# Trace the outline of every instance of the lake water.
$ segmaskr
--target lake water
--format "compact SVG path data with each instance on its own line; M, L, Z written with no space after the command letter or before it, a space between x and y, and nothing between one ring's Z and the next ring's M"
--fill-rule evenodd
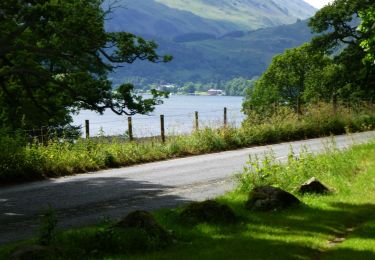
M223 121L224 107L227 107L228 113L228 124L235 126L239 126L245 116L241 112L243 97L215 96L173 96L164 100L164 104L156 106L156 110L149 115L137 115L133 116L133 132L135 137L155 136L160 135L160 116L162 113L165 117L165 129L168 134L179 134L188 133L193 130L194 122L194 112L198 110L199 116L199 121L200 127L208 126L211 127L218 127L223 125ZM106 135L115 135L124 134L127 129L127 116L119 116L110 111L106 111L103 116L91 111L81 111L80 114L73 116L74 124L83 126L86 119L90 120L90 134L93 136L97 135L102 131Z

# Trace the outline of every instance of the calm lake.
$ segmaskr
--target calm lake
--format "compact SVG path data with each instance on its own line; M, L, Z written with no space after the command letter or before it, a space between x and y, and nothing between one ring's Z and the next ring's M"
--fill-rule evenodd
M154 112L149 115L137 115L133 116L133 132L135 137L143 137L160 135L160 115L165 115L165 129L168 134L177 134L188 133L193 130L194 122L194 112L199 111L199 121L200 127L208 126L213 127L218 127L223 125L223 115L224 107L227 107L228 113L228 123L237 126L242 122L244 116L241 112L243 97L217 96L173 96L164 100L164 104L157 106ZM127 129L127 116L119 116L110 111L106 111L103 116L91 111L81 111L80 114L73 116L74 124L83 126L86 119L90 121L90 133L92 136L97 135L101 132L107 135L115 135L124 134Z

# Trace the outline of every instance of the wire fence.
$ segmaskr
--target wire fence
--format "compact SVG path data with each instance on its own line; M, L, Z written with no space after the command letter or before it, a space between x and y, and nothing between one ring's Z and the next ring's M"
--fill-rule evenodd
M144 115L137 115L130 117L117 117L112 120L106 120L106 117L90 117L80 122L75 126L71 125L64 127L53 127L48 125L33 129L10 131L2 131L3 134L25 136L30 142L37 140L43 143L52 138L67 139L104 137L120 137L127 140L139 138L160 137L165 140L166 136L171 136L188 134L197 129L210 128L219 128L228 126L235 128L240 127L246 116L238 109L228 108L219 109L202 111L194 111L186 113ZM340 102L339 106L347 107L352 111L365 108L374 112L374 103L372 100L368 101L361 100L361 102Z
M161 137L164 141L167 136L171 136L188 134L197 129L202 129L207 127L212 128L220 128L226 126L235 127L239 127L245 116L242 112L237 109L224 108L202 112L196 111L186 113L182 113L158 115L137 115L130 117L125 116L119 117L113 120L107 120L103 117L98 116L89 118L74 126L73 125L65 127L42 126L38 128L32 129L12 131L2 131L3 134L16 135L23 136L31 142L36 140L43 143L51 139L57 138L61 140L66 139L79 138L118 137L128 140L140 138Z
M188 113L141 116L125 117L118 120L108 121L101 121L87 120L83 123L84 129L83 137L104 136L114 136L123 135L132 138L137 138L161 136L166 135L164 136L187 134L198 128L201 129L206 127L215 128L219 128L225 126L237 127L241 125L241 123L245 116L239 110L224 108L223 109L200 112L196 111Z

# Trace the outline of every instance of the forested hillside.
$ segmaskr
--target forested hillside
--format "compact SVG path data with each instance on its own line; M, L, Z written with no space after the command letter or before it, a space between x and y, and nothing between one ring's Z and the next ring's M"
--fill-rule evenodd
M299 21L294 24L275 27L240 33L204 40L187 40L178 42L158 37L146 37L149 39L154 39L159 45L159 52L174 55L174 61L164 64L153 64L141 61L125 67L119 70L114 77L119 81L128 80L145 83L164 82L182 83L187 82L216 82L231 79L237 77L242 77L251 78L261 74L266 69L272 58L275 54L282 53L285 49L295 47L309 41L312 37L311 31L308 27L306 21Z
M295 23L299 19L306 19L312 16L317 10L301 0L269 0L265 1L261 0L191 0L187 1L181 0L119 0L112 7L110 18L107 22L108 29L117 31L124 30L137 34L159 36L163 38L172 38L178 35L188 33L208 33L217 36L236 30L251 30L268 27L273 27L279 25ZM106 0L107 5L114 1Z
M317 11L302 0L287 1L283 0L238 0L234 1L222 0L196 0L190 1L176 0L143 0L131 1L121 0L114 5L106 22L106 26L109 31L127 31L157 42L160 53L173 54L174 60L168 64L158 65L141 62L119 70L112 76L115 82L131 81L137 85L165 82L175 83L198 82L206 83L228 80L238 77L250 78L262 74L274 55L282 52L287 48L295 47L311 39L311 33L306 24L298 19L305 19L313 15Z

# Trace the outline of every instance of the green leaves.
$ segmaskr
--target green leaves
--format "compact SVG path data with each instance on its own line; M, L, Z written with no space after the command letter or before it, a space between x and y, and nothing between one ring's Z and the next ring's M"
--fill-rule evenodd
M331 61L320 52L313 52L309 44L305 44L300 47L288 50L282 54L275 56L266 72L262 76L255 84L254 90L248 93L247 100L244 105L245 110L254 109L261 113L267 114L272 112L274 106L285 105L292 107L296 111L300 112L300 106L308 100L304 100L306 89L311 88L308 82L316 81L321 76L314 73L321 70Z
M172 56L159 56L156 52L157 44L126 32L104 32L104 19L107 13L100 8L103 1L99 0L34 1L26 0L15 1L5 0L0 2L0 27L1 31L0 38L0 104L2 108L0 119L0 125L15 128L30 128L51 125L55 126L67 124L71 121L69 111L73 109L89 109L101 112L108 108L119 114L147 113L152 110L154 105L159 104L161 94L157 93L150 99L145 100L132 94L133 88L128 86L122 87L116 92L112 92L112 83L108 78L108 74L120 66L132 63L137 60L146 60L152 62L168 62L172 60ZM21 125L22 118L25 124Z
M345 94L348 98L352 95L350 92L355 93L355 96L361 96L361 98L371 99L375 97L374 89L375 75L374 56L373 54L375 38L374 17L375 2L371 0L336 0L330 5L322 9L311 19L309 24L313 31L320 34L313 39L312 45L315 50L323 51L334 56L334 62L341 67L341 78L339 87L346 88L350 86L350 90Z
M366 53L366 55L364 59L364 62L368 62L372 65L375 65L375 6L372 6L372 7L358 13L362 21L358 29L363 34L368 36L366 38L361 40L359 45L363 48Z
M335 108L340 99L347 101L353 98L371 100L375 97L375 68L374 64L375 48L375 2L371 0L336 0L331 4L319 10L309 23L313 32L318 33L310 44L286 51L282 54L275 57L267 70L256 83L254 90L248 93L244 106L245 112L255 108L260 113L266 114L273 110L274 105L290 106L298 111L301 104L308 103L312 101L332 101ZM363 20L358 28L360 21L358 15Z
M151 90L152 97L146 99L139 95L132 94L134 87L132 84L123 84L114 91L109 99L109 102L112 102L111 108L113 112L119 115L125 114L126 115L133 115L139 113L148 113L154 111L154 106L162 103L162 98L167 98L169 93L153 90Z

